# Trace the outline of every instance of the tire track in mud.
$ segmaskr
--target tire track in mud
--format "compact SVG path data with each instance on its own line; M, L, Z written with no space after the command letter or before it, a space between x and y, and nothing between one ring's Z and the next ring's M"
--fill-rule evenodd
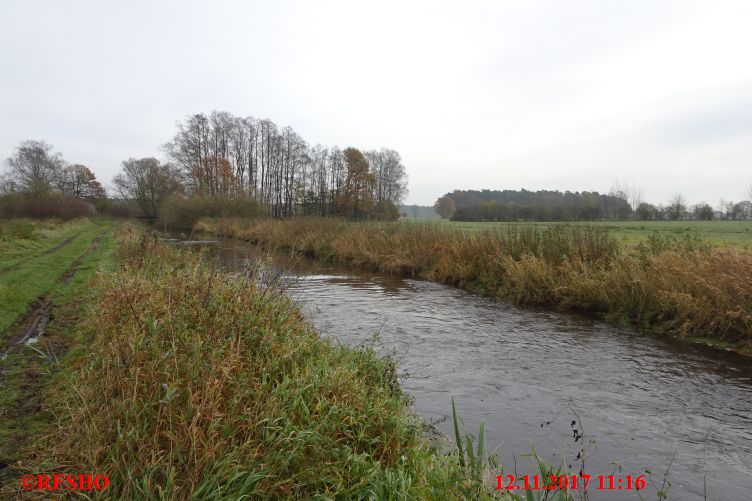
M48 249L37 255L31 257L27 259L21 258L15 263L8 268L4 270L0 271L0 276L13 271L17 270L21 265L30 261L36 259L49 255L57 251L70 244L74 239L82 234L82 231L71 236L56 244L52 247Z
M0 344L0 388L9 383L16 388L17 395L0 408L0 419L7 420L4 424L7 428L1 438L5 439L0 445L0 497L9 492L14 498L18 498L17 485L17 478L20 473L19 452L29 444L28 418L44 411L44 372L34 365L34 356L13 358L6 367L5 358L19 348L35 341L47 333L47 324L52 317L54 302L54 290L46 293L29 305L27 312L6 331ZM69 283L81 266L86 257L98 248L102 239L109 231L104 230L93 238L89 246L56 280L58 287ZM57 359L64 355L70 347L70 341L59 335L52 334L45 339L46 348ZM7 380L4 373L6 368L23 372L14 376ZM49 249L49 254L68 244L61 242L56 249Z
M0 355L0 361L5 359L14 349L23 344L31 344L45 334L47 324L51 317L51 313L54 305L52 298L52 293L47 293L30 304L25 314L10 327L3 335L5 347ZM77 258L59 277L57 283L62 285L68 283L78 270L83 260L96 250L107 231L103 231L94 237L86 251ZM49 249L46 254L52 253L68 244L74 238L79 235L75 235L66 241L56 245L57 249ZM4 347L0 343L0 348ZM6 335L10 332L10 336Z

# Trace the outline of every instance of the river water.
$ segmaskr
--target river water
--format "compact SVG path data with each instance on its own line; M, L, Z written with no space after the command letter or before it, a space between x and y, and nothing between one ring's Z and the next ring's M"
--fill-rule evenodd
M650 470L659 488L669 465L670 500L702 500L741 500L752 499L752 360L728 353L660 338L578 316L518 307L439 284L276 256L269 263L321 333L349 345L369 343L377 333L379 351L393 354L406 377L402 386L414 399L414 410L426 421L438 421L451 415L452 396L469 433L476 433L481 419L486 423L486 449L496 453L506 473L533 474L531 447L549 461L571 463L574 475L580 468L575 456L585 442L585 470L595 478L599 475L636 476ZM242 271L259 259L259 251L249 244L219 241L217 255L227 270ZM595 480L589 488L591 499L639 499L634 491L597 490ZM451 419L437 424L443 432L453 437ZM584 440L574 442L572 424L584 433ZM654 487L641 492L645 499L656 499Z

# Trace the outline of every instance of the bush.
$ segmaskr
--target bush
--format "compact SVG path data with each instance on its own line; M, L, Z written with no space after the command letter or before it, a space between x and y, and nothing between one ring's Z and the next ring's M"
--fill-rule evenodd
M6 222L0 221L0 241L19 239L33 239L36 235L36 225L31 221L20 219L15 219Z
M47 219L54 218L67 221L79 217L87 217L95 214L94 206L83 200L57 193L52 193L41 196L35 196L20 193L3 196L0 200L0 217L7 218L22 218Z
M112 217L121 218L133 218L138 216L140 211L136 208L132 202L125 200L105 200L98 202L97 209L100 214Z
M232 217L249 218L257 216L261 213L258 203L250 198L242 197L231 198L209 197L187 197L180 195L173 195L163 202L160 209L159 223L166 229L178 230L191 229L203 217Z

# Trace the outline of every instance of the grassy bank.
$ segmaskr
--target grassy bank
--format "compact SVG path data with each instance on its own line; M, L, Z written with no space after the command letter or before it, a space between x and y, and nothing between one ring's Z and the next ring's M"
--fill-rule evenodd
M538 305L593 314L604 318L686 338L702 338L718 344L726 344L746 353L752 352L752 251L734 246L713 246L691 237L650 236L636 245L624 246L605 231L593 227L555 225L542 228L514 225L498 226L491 230L466 231L435 224L402 224L352 223L329 219L295 219L246 222L235 220L201 221L196 230L292 250L314 257L367 267L384 272L422 277L523 304Z
M492 482L475 480L455 455L445 457L428 444L422 423L409 412L407 399L400 389L391 360L377 356L370 348L350 349L319 338L293 303L269 285L216 271L197 254L167 247L132 226L120 230L116 272L99 275L87 299L86 314L75 323L77 349L72 351L46 393L46 407L54 418L17 471L94 472L109 475L110 485L105 496L115 499L309 499L475 499L484 497Z

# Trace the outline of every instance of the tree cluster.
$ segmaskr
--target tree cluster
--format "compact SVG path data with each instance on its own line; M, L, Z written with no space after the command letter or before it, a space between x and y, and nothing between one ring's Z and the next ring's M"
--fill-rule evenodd
M52 193L57 193L74 198L92 201L100 200L106 197L105 191L91 170L83 164L68 164L59 152L53 152L53 147L44 141L28 140L20 143L10 158L6 161L9 169L2 181L2 190L3 194L22 193L34 197L42 197Z
M666 206L642 202L635 208L634 219L643 220L743 220L752 219L752 202L748 201L732 202L721 201L716 209L704 201L691 206L687 204L682 195L676 193Z
M327 148L320 145L310 146L290 127L279 127L268 119L242 118L226 112L215 111L209 114L194 114L179 123L177 134L164 146L186 193L196 196L213 197L249 197L257 201L270 217L286 217L300 214L335 215L359 219L371 218L395 219L399 216L398 205L406 194L406 172L398 152L388 149L361 151L355 148Z

